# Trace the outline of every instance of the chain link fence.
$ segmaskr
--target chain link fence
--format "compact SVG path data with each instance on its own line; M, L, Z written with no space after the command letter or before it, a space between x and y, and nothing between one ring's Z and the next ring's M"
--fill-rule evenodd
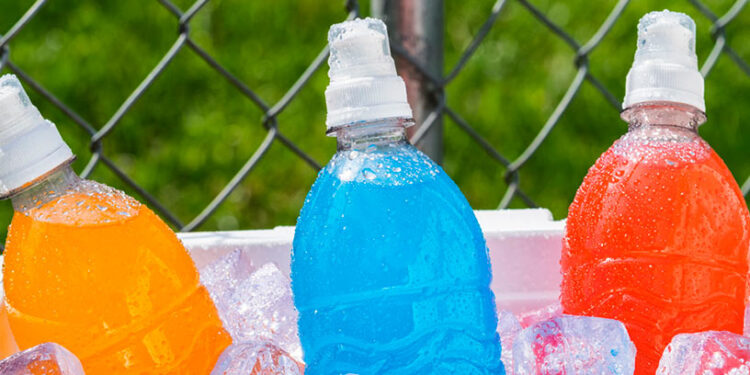
M326 65L328 50L325 46L281 98L275 104L265 100L251 87L240 79L198 44L191 35L191 22L209 1L199 0L184 10L168 0L156 0L173 16L178 28L176 39L160 60L105 123L99 127L82 117L15 63L11 51L14 40L34 17L43 11L48 0L36 0L14 25L0 36L0 69L14 73L29 87L51 103L89 135L91 156L81 174L85 178L96 168L108 168L173 226L182 231L191 231L199 228L252 172L274 143L282 145L312 169L321 169L320 163L287 137L279 127L279 116L295 100L314 74ZM424 87L420 92L425 98L410 97L410 101L427 100L430 104L429 110L419 116L417 130L411 133L411 141L424 149L430 149L427 135L441 130L443 117L464 132L485 152L505 169L506 190L498 198L498 208L507 208L515 198L532 208L537 206L537 200L521 188L521 176L525 165L544 144L583 86L589 84L604 98L614 113L622 110L619 96L610 91L591 71L589 57L597 48L618 21L630 2L626 0L615 1L607 17L588 40L580 41L550 19L532 3L526 0L498 0L457 61L445 74L436 73L434 68L425 65L424 59L414 55L397 40L392 40L392 49L402 68L406 64L412 67L406 81L417 81ZM234 176L227 176L226 185L196 216L187 221L180 218L148 191L143 188L108 156L103 140L111 135L139 99L159 79L181 50L188 50L207 64L217 75L236 88L236 92L261 110L264 115L258 126L265 128L265 138ZM460 79L464 70L510 3L520 6L538 21L538 26L553 34L570 47L576 72L566 91L534 138L517 157L509 157L496 147L454 108L446 98L446 89L453 82ZM725 14L717 15L699 0L685 0L713 24L710 32L714 42L709 55L701 65L701 73L707 78L722 55L728 57L745 75L742 79L750 78L750 65L729 45L726 33L727 26L739 16L748 1L736 0ZM380 7L400 7L408 10L419 2L423 8L442 3L419 0L385 1L378 2ZM346 1L340 20L360 17L360 1ZM750 177L742 185L743 194L750 192ZM399 24L390 22L391 32L408 32L403 30L392 30ZM393 9L386 9L386 14L393 14ZM414 3L405 8L403 3ZM431 12L443 17L441 12Z

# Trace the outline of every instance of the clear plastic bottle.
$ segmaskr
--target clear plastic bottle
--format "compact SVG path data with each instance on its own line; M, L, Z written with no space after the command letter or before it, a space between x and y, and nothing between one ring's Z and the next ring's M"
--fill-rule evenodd
M54 126L44 120L29 100L15 76L4 76L0 81L0 176L3 195L11 197L15 211L9 230L4 261L5 308L16 341L22 350L46 342L56 342L66 347L80 358L86 372L90 374L160 373L209 374L220 354L231 342L205 289L199 285L197 271L189 255L170 228L149 209L123 193L104 185L79 178L70 166L73 156Z
M307 374L505 374L501 362L494 298L489 286L491 276L486 244L474 214L463 195L443 170L405 140L405 127L412 124L403 82L396 74L389 50L385 25L380 21L368 19L352 21L332 26L329 36L331 51L331 84L327 91L329 133L338 138L338 152L320 173L307 198L297 223L292 256L292 285L299 314L299 330L305 356Z
M748 249L750 242L750 215L737 183L721 159L697 133L697 127L705 121L702 78L698 72L694 49L695 26L690 18L682 14L665 11L649 13L640 21L638 52L629 76L622 118L629 123L629 131L598 159L585 178L569 210L561 263L563 276L561 297L564 313L598 316L620 320L625 324L637 349L636 374L654 374L663 350L675 334L711 330L742 332Z

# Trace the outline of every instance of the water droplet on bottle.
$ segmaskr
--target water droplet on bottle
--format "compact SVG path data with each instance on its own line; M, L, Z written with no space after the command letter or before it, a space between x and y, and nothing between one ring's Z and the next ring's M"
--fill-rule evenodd
M397 173L401 172L402 169L399 167L395 167L394 169L393 167L393 172Z
M369 153L374 152L377 148L378 147L374 144L370 144L366 149L366 152Z
M357 151L350 151L348 155L349 159L352 160L358 157L359 156L359 152Z
M369 168L364 168L362 171L363 175L366 179L371 180L375 179L377 176L374 171Z

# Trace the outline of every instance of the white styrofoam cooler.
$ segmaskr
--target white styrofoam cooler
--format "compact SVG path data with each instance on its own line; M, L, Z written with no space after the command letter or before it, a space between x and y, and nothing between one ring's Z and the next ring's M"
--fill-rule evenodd
M492 286L499 309L508 310L517 314L549 305L558 299L560 280L559 262L565 221L554 221L550 212L545 209L523 209L519 210L499 210L475 211L485 236L491 257L493 276ZM269 230L256 230L221 232L196 232L179 234L199 268L236 249L242 249L258 266L273 261L288 275L291 249L294 232L294 227L279 227Z

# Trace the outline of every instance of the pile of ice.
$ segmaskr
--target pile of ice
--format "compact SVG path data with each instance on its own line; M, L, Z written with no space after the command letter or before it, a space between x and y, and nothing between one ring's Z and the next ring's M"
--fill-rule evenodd
M283 374L294 375L303 373L302 352L297 331L297 313L294 307L289 279L271 262L257 267L247 254L237 249L200 270L201 281L213 299L221 319L233 339L233 343L220 357L212 374Z
M680 334L675 336L664 352L660 361L657 375L746 375L750 374L750 338L728 332L709 331L691 334Z
M0 362L0 374L5 375L85 375L81 363L76 356L62 346L52 343L44 343L8 357Z
M592 374L632 375L634 371L636 350L634 344L630 341L625 325L615 320L591 317L563 315L558 304L546 308L521 315L520 321L511 313L503 310L499 314L498 332L502 343L502 358L507 374L524 375L543 374Z
M301 374L305 371L303 365L292 358L285 352L270 342L247 342L243 343L235 343L226 349L219 359L211 375L290 375Z
M502 344L502 360L508 375L547 374L595 374L630 375L634 373L636 349L630 340L625 327L621 322L603 318L563 315L559 304L516 316L506 310L498 313L498 331ZM709 331L676 335L664 351L656 375L750 375L750 337L728 332Z

